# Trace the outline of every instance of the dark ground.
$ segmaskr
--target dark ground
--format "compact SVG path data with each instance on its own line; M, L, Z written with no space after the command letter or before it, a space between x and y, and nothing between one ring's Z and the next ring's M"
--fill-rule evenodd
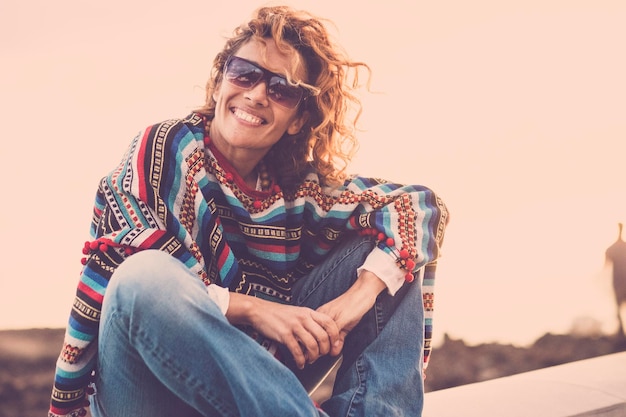
M426 386L426 391L433 391L525 372L598 356L619 352L626 351L626 339L613 336L603 336L587 337L568 335L558 335L547 333L528 347L522 347L493 343L474 345L466 345L463 340L456 340L446 337L442 345L433 349L431 361L427 371Z
M626 350L626 342L622 339L606 336L588 337L546 334L529 347L520 347L493 343L477 345L468 345L462 340L456 340L446 337L443 343L434 349L426 380L426 391L432 391L513 374ZM62 343L63 329L35 329L31 330L0 331L0 417L41 417L46 415L56 359Z

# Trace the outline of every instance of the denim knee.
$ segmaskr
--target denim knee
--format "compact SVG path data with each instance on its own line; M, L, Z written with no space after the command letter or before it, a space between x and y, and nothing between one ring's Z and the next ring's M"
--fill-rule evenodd
M137 253L126 259L114 272L107 288L105 299L114 299L125 305L147 304L148 309L150 304L157 304L158 299L171 297L175 292L177 278L182 274L191 274L182 263L168 253L157 250L146 250Z

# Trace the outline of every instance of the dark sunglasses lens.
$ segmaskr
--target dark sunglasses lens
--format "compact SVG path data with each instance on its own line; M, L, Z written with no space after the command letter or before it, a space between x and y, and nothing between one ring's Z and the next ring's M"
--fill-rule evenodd
M245 61L237 59L232 59L227 66L225 74L226 80L242 88L249 88L256 84L263 76L263 71L255 66Z
M298 105L303 95L303 90L297 86L289 85L286 79L278 76L271 76L267 89L268 97L273 101L285 107L294 108Z
M267 71L239 57L233 56L227 63L224 74L225 79L232 84L245 89L249 89L255 86L261 79L265 79L267 84L267 94L269 99L282 106L289 108L296 108L304 95L304 91L301 87L290 85L285 78Z

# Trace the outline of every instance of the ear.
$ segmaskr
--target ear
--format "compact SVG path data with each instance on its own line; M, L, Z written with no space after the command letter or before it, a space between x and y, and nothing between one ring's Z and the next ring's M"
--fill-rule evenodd
M310 114L308 111L304 111L301 115L297 116L297 118L292 122L291 123L287 129L287 133L290 135L294 135L300 132L302 128L307 122L309 120Z

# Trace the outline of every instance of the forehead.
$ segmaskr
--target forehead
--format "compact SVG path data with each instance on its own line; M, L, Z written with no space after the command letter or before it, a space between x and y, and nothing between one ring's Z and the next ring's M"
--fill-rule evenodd
M305 80L307 73L302 61L295 50L285 53L279 50L274 39L257 39L253 38L241 46L235 55L253 62L270 71L279 74L284 74L296 80Z

